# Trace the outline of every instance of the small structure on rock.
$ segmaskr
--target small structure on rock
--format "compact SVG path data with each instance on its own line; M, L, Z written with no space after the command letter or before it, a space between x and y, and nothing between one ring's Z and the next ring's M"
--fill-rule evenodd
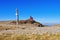
M33 21L33 17L31 15L29 19L31 21Z

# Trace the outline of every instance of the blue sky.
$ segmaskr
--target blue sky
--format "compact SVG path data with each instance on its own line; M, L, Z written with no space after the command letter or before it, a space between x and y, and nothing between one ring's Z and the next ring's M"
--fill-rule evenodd
M0 0L0 21L5 20L15 20L16 18L15 19L16 15L15 17L16 9L17 7L19 11L19 16L20 14L19 18L20 20L24 20L29 18L29 16L31 16L35 19L34 20L38 21L42 23L60 23L60 0Z

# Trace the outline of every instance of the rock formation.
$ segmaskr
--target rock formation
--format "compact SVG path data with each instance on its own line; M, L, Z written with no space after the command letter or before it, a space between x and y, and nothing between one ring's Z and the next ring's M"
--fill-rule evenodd
M20 20L19 22L20 26L22 24L32 24L39 27L43 27L45 26L40 23L35 21L31 15L30 18L26 20ZM9 22L12 24L16 24L16 21L11 21L13 22Z

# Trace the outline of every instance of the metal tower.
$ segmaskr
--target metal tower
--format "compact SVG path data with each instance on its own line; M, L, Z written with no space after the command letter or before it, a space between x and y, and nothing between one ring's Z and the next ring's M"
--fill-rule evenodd
M16 8L16 24L17 28L19 24L19 17L18 8Z

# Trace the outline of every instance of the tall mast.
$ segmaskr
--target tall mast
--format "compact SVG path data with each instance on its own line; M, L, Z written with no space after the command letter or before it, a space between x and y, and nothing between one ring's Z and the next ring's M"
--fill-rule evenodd
M16 8L16 24L17 28L19 24L19 17L18 8Z

